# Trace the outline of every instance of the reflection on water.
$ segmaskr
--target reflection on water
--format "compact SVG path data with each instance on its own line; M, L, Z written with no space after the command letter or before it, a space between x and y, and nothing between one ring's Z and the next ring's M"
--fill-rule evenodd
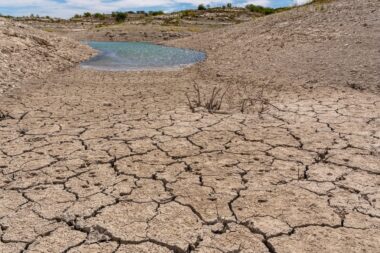
M101 70L117 71L138 70L150 69L173 68L180 67L195 63L204 60L206 56L205 53L187 49L183 49L163 46L141 42L88 42L87 44L100 52L98 55L81 64L82 67L87 68L91 68Z

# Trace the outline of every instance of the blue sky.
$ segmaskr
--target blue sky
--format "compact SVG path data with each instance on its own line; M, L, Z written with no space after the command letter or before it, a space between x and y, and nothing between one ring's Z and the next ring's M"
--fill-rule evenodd
M183 9L195 8L201 3L206 5L215 6L219 6L230 2L236 6L243 6L247 4L253 4L265 6L276 7L288 6L295 4L303 4L309 0L229 0L225 1L221 0L0 0L0 13L4 15L9 15L20 16L33 14L37 14L43 16L47 15L64 18L68 18L78 13L79 14L87 11L92 12L110 13L113 11L125 11L130 10L134 11L139 10L156 10L173 11Z

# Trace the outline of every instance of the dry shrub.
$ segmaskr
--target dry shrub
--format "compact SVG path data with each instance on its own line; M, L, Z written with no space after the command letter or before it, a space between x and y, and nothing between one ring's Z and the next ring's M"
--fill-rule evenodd
M269 101L273 95L272 92L281 92L281 87L277 87L276 89L270 85L272 80L265 82L260 80L261 85L251 82L234 84L234 86L229 85L222 88L224 86L216 86L208 90L207 89L201 90L200 86L195 82L192 88L191 97L188 92L186 94L188 106L194 112L205 110L210 113L228 113L225 111L221 111L223 105L229 113L239 111L242 113L258 113L260 116L271 108L279 109Z
M347 86L351 88L352 89L360 91L362 91L365 89L359 84L347 81Z
M5 112L0 110L0 120L1 120L11 119L12 117L8 114L10 113Z
M258 112L260 115L265 112L268 108L269 103L269 99L265 97L264 90L265 88L263 84L257 91L249 91L246 86L244 87L245 93L245 97L241 99L241 103L240 110L241 113L246 113L250 111L253 112Z
M213 87L211 94L207 95L206 94L202 94L201 90L198 84L194 82L193 87L195 96L192 100L187 92L186 95L189 107L193 112L198 111L196 110L200 108L204 108L210 113L215 113L220 112L224 99L226 95L229 90L230 85L226 88L217 87Z
M279 109L271 103L270 98L277 96L282 91L282 86L276 86L272 85L273 78L268 80L260 80L257 82L252 83L252 82L248 83L240 84L238 89L239 91L239 109L241 113L257 113L261 116L264 112L268 111L271 107L277 109Z

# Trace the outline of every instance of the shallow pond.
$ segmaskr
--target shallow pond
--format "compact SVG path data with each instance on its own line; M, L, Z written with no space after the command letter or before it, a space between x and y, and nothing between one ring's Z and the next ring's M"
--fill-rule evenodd
M81 67L101 70L118 71L138 70L161 69L168 69L181 67L196 63L205 59L205 53L188 49L183 49L158 45L142 42L87 42L87 44L100 52L98 55L81 64Z

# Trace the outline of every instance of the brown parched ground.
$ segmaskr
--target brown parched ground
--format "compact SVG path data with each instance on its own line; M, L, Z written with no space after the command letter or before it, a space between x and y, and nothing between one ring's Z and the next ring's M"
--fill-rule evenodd
M208 57L205 62L182 70L118 73L84 70L78 67L52 72L45 78L29 79L0 97L0 253L29 252L105 253L192 252L252 252L286 253L321 252L373 252L380 252L380 98L379 94L380 60L380 6L378 0L343 0L330 3L310 5L243 24L171 42L175 46L190 47L207 51ZM206 95L213 86L231 86L222 109L225 113L211 114L199 109L194 113L188 108L185 93L194 98L192 87L195 82ZM260 115L254 109L241 114L238 109L239 99L256 93L252 90L263 85L266 108Z

